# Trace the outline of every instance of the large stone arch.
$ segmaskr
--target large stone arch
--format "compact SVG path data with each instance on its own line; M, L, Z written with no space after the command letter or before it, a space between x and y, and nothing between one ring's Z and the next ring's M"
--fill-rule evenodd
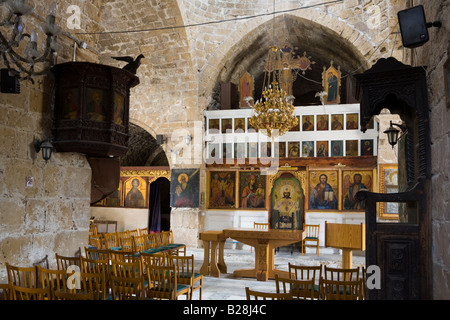
M202 69L199 80L199 103L206 108L211 102L219 82L231 82L238 83L238 78L243 71L249 71L255 78L262 73L261 65L266 56L269 47L274 43L273 39L285 39L289 35L287 39L293 46L309 53L314 47L316 56L311 58L328 64L331 59L344 70L343 75L349 73L358 73L367 69L380 55L376 50L376 44L363 33L357 29L334 16L328 15L318 10L300 10L291 14L278 15L273 22L272 16L263 16L249 20L243 27L237 30L215 50L215 54ZM316 65L317 72L321 72L323 65ZM328 51L328 59L325 58ZM259 90L256 86L254 90Z

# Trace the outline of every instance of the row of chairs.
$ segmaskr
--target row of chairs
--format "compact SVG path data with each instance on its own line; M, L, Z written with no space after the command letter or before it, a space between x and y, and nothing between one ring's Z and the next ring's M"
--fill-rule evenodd
M121 239L129 239L132 237L147 235L149 234L147 228L143 228L139 229L139 228L131 230L126 230L121 232L99 233L97 231L96 224L91 224L89 234L89 244L98 248L107 249L114 247L119 247Z
M276 273L275 278L276 292L265 292L253 290L245 286L246 293L247 300L365 300L365 269L360 267L348 269L336 268L329 267L325 265L315 266L300 266L289 263L288 268L289 277L281 277Z
M90 236L89 245L99 249L107 249L139 252L144 250L159 249L157 248L166 249L170 247L177 248L177 250L185 253L186 247L184 244L180 244L174 243L173 233L171 229L168 231L162 231L158 233L148 233L142 232L142 234L134 233L131 231L117 232L94 236Z
M0 284L0 297L6 300L114 300L137 299L176 299L181 295L186 295L186 299L192 299L194 291L199 291L199 298L202 299L203 276L194 272L194 256L187 256L171 255L169 251L154 253L147 253L141 252L137 254L123 251L85 248L86 256L72 257L66 257L56 254L57 270L46 269L40 266L26 267L19 267L6 264L8 277L8 284Z

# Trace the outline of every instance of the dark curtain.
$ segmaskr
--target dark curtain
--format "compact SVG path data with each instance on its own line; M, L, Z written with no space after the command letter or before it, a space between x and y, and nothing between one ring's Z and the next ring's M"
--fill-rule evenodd
M161 232L161 204L160 197L161 179L157 179L157 180L150 184L150 192L149 215L149 232Z

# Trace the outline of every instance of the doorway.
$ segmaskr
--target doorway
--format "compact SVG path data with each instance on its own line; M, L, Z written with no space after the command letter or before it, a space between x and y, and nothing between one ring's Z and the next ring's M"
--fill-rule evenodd
M167 178L161 177L156 180L150 184L150 194L148 228L150 232L170 231L170 220L171 209L170 204L170 182Z

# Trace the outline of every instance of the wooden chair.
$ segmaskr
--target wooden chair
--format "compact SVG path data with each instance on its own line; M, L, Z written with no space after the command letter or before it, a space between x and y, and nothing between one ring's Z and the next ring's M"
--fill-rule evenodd
M1 283L0 286L0 300L12 300L12 298L11 285L8 283Z
M6 267L8 279L9 284L13 284L16 286L27 288L38 288L38 275L36 266L30 267L23 267L13 266L6 262Z
M187 299L190 300L190 286L185 284L178 284L177 280L177 276L176 267L173 265L160 266L154 265L147 265L146 268L147 271L146 274L149 284L147 288L147 297L153 299L162 299L177 300L180 295L187 295Z
M301 241L302 249L302 256L304 253L304 247L316 247L316 253L318 257L319 255L319 233L320 225L311 225L303 224L303 229L305 233L305 238ZM314 244L306 244L306 242L314 242Z
M270 224L268 223L262 223L254 222L254 228L257 229L261 229L268 230L270 226ZM251 247L251 253L253 248L254 247Z
M99 249L102 249L104 246L104 240L102 235L100 234L96 235L89 235L89 239L88 243L89 245Z
M155 232L151 234L153 235L155 242L155 246L158 247L159 247L163 245L161 232Z
M292 213L291 216L283 215L278 215L277 225L277 229L286 229L291 230L295 229L294 222L294 213ZM291 251L291 256L293 253L294 247L294 243L290 245ZM280 248L276 248L274 252L278 252Z
M105 247L105 249L109 249L114 248L119 246L119 245L116 232L112 233L104 233L103 235Z
M89 227L89 235L93 235L94 236L98 234L98 231L97 224L93 223L91 223Z
M290 292L284 293L268 292L264 292L252 290L249 289L249 287L245 287L246 295L247 300L292 300L292 296Z
M68 292L56 291L54 294L54 300L95 300L95 297L93 292L89 292L85 293L81 292Z
M51 296L50 288L33 288L23 287L12 284L11 285L12 300L49 300Z
M120 243L121 239L123 239L130 238L130 234L128 230L126 231L120 232L116 232L116 247L120 247Z
M194 269L195 267L194 259L194 255L189 256L168 256L169 260L176 266L177 274L177 282L180 284L185 284L189 285L191 289L190 294L190 299L192 299L194 291L199 290L199 300L202 300L203 280L203 275L199 273L195 273Z
M323 276L325 280L344 281L350 281L359 280L360 278L360 268L358 267L356 268L346 269L329 267L325 265L324 267Z
M362 279L354 281L343 281L327 280L322 278L321 280L323 296L323 300L363 300L363 296L364 284Z
M153 233L145 235L144 242L145 240L145 250L156 248L156 247L160 245L157 242L156 233Z
M111 260L111 271L110 282L112 298L114 300L130 300L132 299L141 300L145 298L145 289L141 263L140 259L134 262L126 262Z
M55 270L38 267L38 272L40 284L40 288L50 288L50 295L49 299L52 300L56 299L54 294L57 292L69 292L70 289L67 282L73 278L69 279L70 275L74 275L75 271L70 274L65 270ZM80 279L75 277L73 279L76 282ZM75 283L74 287L79 284Z
M57 270L66 270L70 267L68 266L78 266L81 270L81 266L80 257L78 256L70 256L72 257L64 256L60 255L56 253L55 256L57 264Z
M139 255L139 254L133 251L111 250L110 251L110 261L132 262L139 260L140 260Z
M81 273L92 273L102 275L104 275L106 280L105 285L107 290L109 289L109 285L110 269L109 260L89 259L84 257L80 257L81 265Z
M139 235L144 235L148 234L148 229L146 228L139 228L138 231L139 231Z
M128 230L128 233L130 237L132 237L139 236L140 234L138 229L134 229L132 230Z
M135 252L140 252L147 249L146 246L146 235L141 235L133 237L133 247Z
M134 248L134 237L129 237L127 238L119 238L119 246L121 251L125 251L130 252L135 251Z
M294 265L289 262L288 265L289 278L299 280L313 280L315 284L314 285L314 297L319 300L320 292L320 288L318 284L317 284L322 276L322 269L323 269L322 265L316 266L308 266Z
M110 300L111 296L107 290L107 282L106 273L83 273L83 272L79 274L80 279L81 289L80 291L84 293L92 293L94 300Z
M289 293L292 295L292 299L297 300L315 300L314 284L314 280L298 280L279 277L278 274L275 274L275 280L277 293Z
M85 250L86 258L90 259L103 260L109 260L110 258L110 250L108 249L98 249L85 247Z

